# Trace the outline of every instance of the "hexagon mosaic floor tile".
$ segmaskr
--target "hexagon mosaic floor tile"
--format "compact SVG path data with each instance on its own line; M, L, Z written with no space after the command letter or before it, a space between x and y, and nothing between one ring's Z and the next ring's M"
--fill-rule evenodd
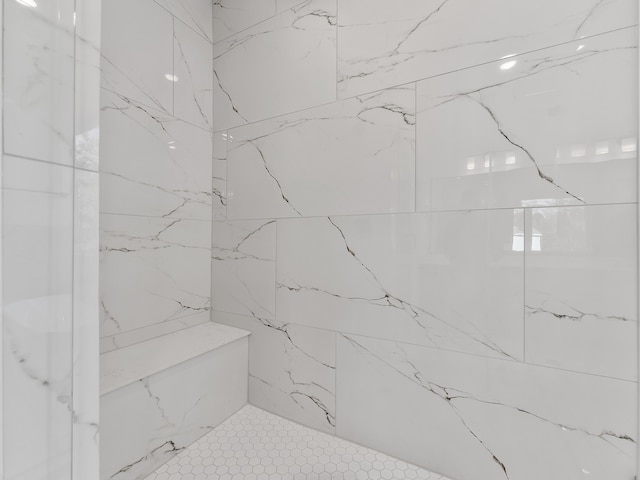
M376 480L400 480L409 479L432 480L450 480L441 476L389 456L355 444L305 427L252 406L248 405L189 447L181 452L146 478L146 480Z

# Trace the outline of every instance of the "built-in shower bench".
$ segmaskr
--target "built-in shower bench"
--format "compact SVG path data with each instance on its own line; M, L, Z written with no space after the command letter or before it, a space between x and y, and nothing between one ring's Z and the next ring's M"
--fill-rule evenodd
M101 373L100 431L101 479L137 480L143 478L182 449L189 445L230 416L247 403L248 359L248 332L224 325L209 322L102 354L100 367Z

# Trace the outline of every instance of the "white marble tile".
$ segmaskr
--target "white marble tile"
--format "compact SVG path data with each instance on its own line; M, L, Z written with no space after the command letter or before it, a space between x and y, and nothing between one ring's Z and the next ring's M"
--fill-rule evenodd
M339 336L338 341L337 398L337 435L380 450L459 480L533 479L578 480L589 478L628 480L636 474L637 420L636 383L427 348L353 336Z
M523 252L513 251L514 230L522 231L522 211L502 210L492 211L339 217L279 220L277 254L277 319L284 323L294 323L442 348L510 359L522 359L523 327Z
M229 219L284 217L414 211L415 117L415 92L413 86L380 92L233 129L228 132L227 175L227 215Z
M152 0L138 0L134 2L126 0L109 0L104 2L102 13L102 87L166 113L173 113L173 19L172 15Z
M101 176L101 212L204 220L211 221L211 197L212 173L211 157L212 145L210 133L185 122L162 114L104 90L102 96L100 164Z
M174 74L175 78L174 87L174 115L179 118L190 122L208 130L212 129L213 102L212 97L212 54L212 47L211 43L177 20L174 24Z
M310 427L330 433L335 433L335 350L336 336L335 332L279 322L256 317L250 317L214 311L213 316L214 321L251 331L249 342L249 403Z
M104 336L100 338L100 354L105 353L133 345L162 336L169 334L211 321L210 316L210 312L199 312L194 314L183 317L173 320L151 325L109 336Z
M107 394L101 396L101 478L112 478L118 480L138 480L144 478L162 464L194 442L246 404L247 398L247 341L245 337L208 352Z
M637 380L637 335L636 224L637 214L635 205L607 205L601 206L545 208L532 209L527 219L525 296L526 314L526 360L530 363L632 380Z
M634 202L636 197L636 109L637 29L626 29L430 79L418 83L417 145L417 210L462 209L571 204Z
M92 172L75 169L74 199L73 292L73 477L89 480L98 480L99 451L98 444L99 400L99 308L99 222L99 180L97 172Z
M336 44L336 0L308 0L294 9L285 12L214 45L214 130L219 130L334 101L336 97Z
M338 39L338 76L339 96L342 98L401 84L516 54L563 43L637 23L637 4L631 0L614 0L604 2L600 0L567 0L562 2L543 0L533 3L522 0L452 1L444 0L401 0L395 3L382 0L340 0Z
M238 33L258 23L270 18L276 14L276 6L277 0L215 0L213 3L213 27L214 43Z
M242 221L214 222L212 238L212 307L217 310L269 319L273 319L275 315L276 243L276 224L274 220L260 220L256 221Z
M295 7L299 5L305 1L306 0L275 0L276 2L276 8L278 13Z
M199 34L211 42L213 38L212 25L212 0L154 0L160 5Z
M222 347L249 335L248 331L211 322L202 324L161 336L114 351L102 354L100 358L100 394L104 395L158 373L162 372L190 359Z
M99 167L99 134L100 112L100 84L101 72L100 67L101 1L76 1L75 93L75 166L88 170L97 171Z
M215 132L213 135L212 193L212 219L217 220L226 219L227 215L227 146L227 142L228 132Z
M101 336L108 336L127 331L188 316L198 312L208 312L210 305L210 262L211 222L102 214L100 220L101 236L100 285L101 291Z
M57 2L38 2L37 7L27 6L28 2L18 2L14 0L5 0L4 5L4 39L12 48L6 48L3 57L4 78L3 83L4 151L11 154L68 165L73 165L74 109L74 37L73 32L74 2L70 0L61 0Z
M3 160L3 356L4 420L3 429L6 441L4 445L4 474L7 479L71 478L73 408L72 399L72 333L73 235L73 170L67 167L6 156Z

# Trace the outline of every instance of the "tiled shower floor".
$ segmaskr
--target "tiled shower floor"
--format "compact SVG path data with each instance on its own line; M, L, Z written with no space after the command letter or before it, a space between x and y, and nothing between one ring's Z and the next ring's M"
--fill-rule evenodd
M350 442L310 429L252 406L247 406L148 476L146 480L341 480L397 479L447 480L447 478Z

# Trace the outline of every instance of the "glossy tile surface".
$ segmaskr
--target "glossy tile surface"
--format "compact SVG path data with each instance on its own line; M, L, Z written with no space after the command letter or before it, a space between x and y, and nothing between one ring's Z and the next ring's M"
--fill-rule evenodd
M526 253L525 305L526 311L526 358L528 362L560 368L632 380L637 380L637 371L635 367L637 331L636 231L635 224L637 213L635 205L543 208L532 209L527 219L527 243L532 242Z
M276 224L274 220L264 221L249 221L217 222L213 223L212 254L212 304L216 310L270 319L275 317L276 237Z
M210 305L210 222L102 214L101 219L101 336L107 336L200 313L208 313Z
M256 24L268 19L276 14L276 6L277 0L218 0L213 3L214 42L219 41L242 31Z
M211 136L207 131L131 102L125 98L103 90L101 124L102 133L101 150L101 212L108 213L211 220Z
M6 435L4 445L4 474L7 479L32 478L68 478L71 474L73 411L72 395L73 369L72 339L73 287L73 169L59 165L6 156L3 160L3 293L3 347L4 431Z
M246 406L228 420L148 476L145 480L179 480L212 478L223 480L294 480L313 479L317 480L378 479L400 480L409 479L434 480L447 480L446 478L383 454L304 427L251 406Z
M174 21L174 73L174 115L193 124L208 130L212 130L212 47L210 42L179 21Z
M173 82L164 75L173 75L173 16L152 0L143 0L132 2L125 0L111 0L104 3L102 15L104 28L102 38L102 87L165 113L171 113L173 109Z
M635 383L487 358L355 336L345 335L338 338L337 401L337 435L398 455L435 471L444 471L457 480L490 479L527 479L540 478L570 480L589 478L630 479L635 473L637 405ZM465 461L460 461L460 451L465 451Z
M212 2L209 0L154 0L182 22L203 37L211 42L213 38L212 25Z
M415 92L412 86L384 91L230 130L227 142L227 219L287 217L405 211L413 211L414 197ZM344 135L348 130L352 135Z
M101 478L111 478L119 480L137 480L143 478L222 422L247 403L247 338L241 338L227 344L101 396ZM115 354L125 353L127 349L123 349Z
M338 49L338 91L341 98L409 82L439 74L574 40L637 23L637 5L631 0L598 1L567 0L560 3L550 0L533 3L522 0L491 0L483 2L428 0L401 0L397 2L387 2L383 0L345 0L340 2Z
M174 366L203 354L215 350L249 335L249 332L216 323L209 322L172 333L101 355L100 376L100 391L103 395L150 376L164 371Z
M335 433L335 348L336 336L335 332L306 327L293 324L286 324L262 318L237 315L214 311L213 316L214 321L237 327L251 332L249 339L249 400L251 404L291 419L304 425L329 433Z
M212 216L213 220L225 219L227 214L227 145L228 132L213 132L213 138L212 187Z
M440 210L552 205L636 202L636 113L637 29L626 29L441 76L418 83L417 145L417 210Z
M522 222L521 211L497 211L296 219L278 221L277 280L278 321L294 323L442 348L516 360L522 360L523 313L523 253L513 249L514 232Z
M336 97L335 86L335 74L336 0L308 0L300 5L214 45L214 130L220 130L333 101Z
M37 10L14 0L5 0L4 5L4 40L12 48L6 48L3 57L4 78L3 83L4 151L9 154L67 165L73 165L74 135L74 1L64 0L56 2L43 2Z

